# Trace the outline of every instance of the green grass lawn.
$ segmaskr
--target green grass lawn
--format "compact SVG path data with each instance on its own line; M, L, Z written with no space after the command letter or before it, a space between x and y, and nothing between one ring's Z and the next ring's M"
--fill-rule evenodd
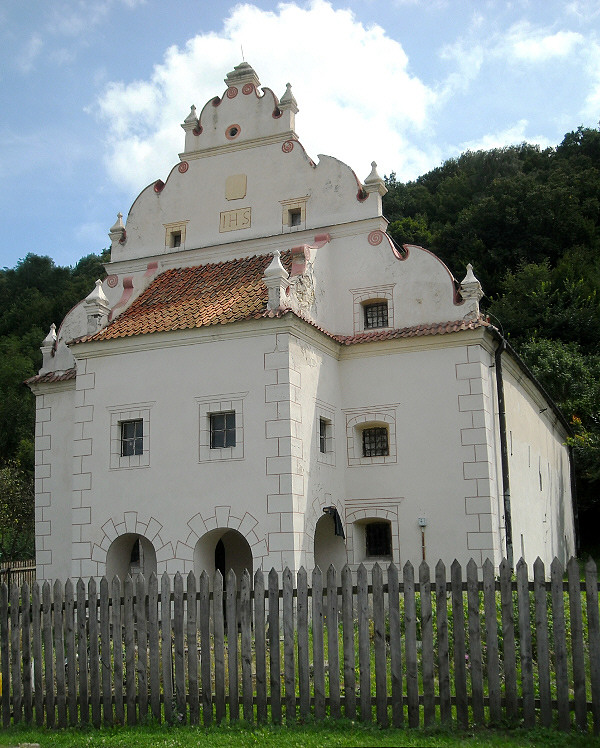
M552 730L488 729L461 731L441 728L404 730L392 729L384 730L346 721L335 723L325 723L293 727L248 727L240 723L208 728L149 725L135 728L46 730L12 728L0 731L0 746L17 746L23 743L39 743L41 747L84 748L90 746L108 748L145 748L166 747L173 748L247 746L317 748L324 746L464 746L478 748L501 746L579 746L583 748L600 748L600 738L576 733L567 734Z

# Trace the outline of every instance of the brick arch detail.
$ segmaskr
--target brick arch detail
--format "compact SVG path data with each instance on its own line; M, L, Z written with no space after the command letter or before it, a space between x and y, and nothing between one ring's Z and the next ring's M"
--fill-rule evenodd
M120 536L130 533L139 535L145 538L154 546L157 562L157 575L160 576L164 571L168 571L168 561L174 558L173 545L171 541L164 542L162 537L163 525L156 518L144 516L139 511L124 511L122 515L110 517L101 527L103 534L102 541L94 544L92 550L92 560L98 563L98 575L103 576L106 572L106 557L111 544Z
M253 559L258 562L257 567L262 566L262 561L268 554L267 535L260 526L258 519L247 511L240 517L233 513L231 505L215 506L213 514L198 512L188 520L187 524L189 531L186 541L177 543L175 558L184 560L188 564L193 565L193 557L195 545L206 533L219 528L226 528L238 531L247 541L250 547Z

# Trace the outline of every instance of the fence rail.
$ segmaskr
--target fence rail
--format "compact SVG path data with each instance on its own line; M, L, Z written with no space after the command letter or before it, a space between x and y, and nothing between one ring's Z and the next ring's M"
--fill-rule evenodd
M334 571L313 570L310 586L306 571L262 574L221 577L221 573L181 576L119 579L71 583L0 585L0 664L3 726L24 721L46 726L136 724L152 717L159 721L205 724L238 719L293 723L330 716L403 726L455 721L462 727L507 721L600 732L600 631L597 570L593 561L586 565L584 582L574 558L565 571L557 559L551 565L549 583L541 560L534 563L531 583L526 563L520 561L514 575L505 561L496 576L490 561L479 572L473 561L464 569L455 561L448 574L444 564L380 568Z

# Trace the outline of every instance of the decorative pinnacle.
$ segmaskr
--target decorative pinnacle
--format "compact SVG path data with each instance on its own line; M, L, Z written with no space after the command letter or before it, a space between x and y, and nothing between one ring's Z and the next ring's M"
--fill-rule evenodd
M371 164L372 170L364 182L364 190L368 193L376 192L381 196L385 195L388 191L383 180L379 175L377 171L377 165L374 160Z
M284 94L281 98L279 102L279 110L285 110L289 109L296 113L300 110L298 110L297 102L291 90L291 84L288 82L286 85L286 90Z

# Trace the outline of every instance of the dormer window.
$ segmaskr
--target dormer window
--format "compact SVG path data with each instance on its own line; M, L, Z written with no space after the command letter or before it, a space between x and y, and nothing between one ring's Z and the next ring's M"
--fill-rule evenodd
M377 328L388 327L388 304L387 299L383 301L377 301L372 303L368 303L363 306L364 312L364 330Z

